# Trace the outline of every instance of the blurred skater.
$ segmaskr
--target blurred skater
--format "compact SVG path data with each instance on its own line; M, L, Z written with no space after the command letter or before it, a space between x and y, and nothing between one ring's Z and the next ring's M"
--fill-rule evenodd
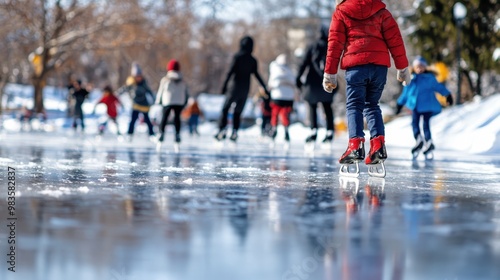
M108 120L114 123L117 131L117 135L121 135L118 124L117 120L118 112L118 105L123 107L120 101L115 95L110 85L104 87L102 96L96 104L95 104L93 112L95 113L96 108L98 104L105 104L107 108L107 116L106 120L99 125L98 130L100 135L102 135L107 126Z

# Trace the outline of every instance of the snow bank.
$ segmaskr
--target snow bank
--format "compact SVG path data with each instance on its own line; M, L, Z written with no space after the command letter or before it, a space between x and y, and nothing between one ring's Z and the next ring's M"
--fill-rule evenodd
M500 154L500 93L483 99L477 98L474 102L451 107L444 109L442 113L436 116L431 119L431 129L433 141L442 149L446 149L475 154ZM413 135L411 125L411 115L407 115L396 119L391 122L386 124L386 139L388 145L407 147L412 147L414 143Z

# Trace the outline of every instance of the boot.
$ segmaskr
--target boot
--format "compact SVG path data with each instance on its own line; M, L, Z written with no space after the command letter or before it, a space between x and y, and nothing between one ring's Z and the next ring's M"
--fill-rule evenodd
M380 135L375 137L370 140L370 150L365 162L368 165L373 164L377 164L382 162L387 158L387 154L385 146L385 137L384 135Z
M430 139L426 141L424 146L423 147L423 154L426 155L431 152L435 149L435 145L434 147L432 139Z
M269 133L269 136L274 140L277 134L277 127L272 127Z
M317 138L317 133L316 129L313 129L311 135L307 137L305 141L306 143L315 142Z
M364 143L365 139L362 137L356 137L349 139L348 149L347 147L347 149L339 160L340 165L341 164L351 164L357 161L359 161L363 160L365 156Z
M423 137L420 135L418 135L416 139L416 143L414 147L413 147L411 151L412 153L413 154L418 153L422 148L424 144Z
M326 135L323 141L321 142L326 143L331 143L333 140L334 133L333 130L328 130Z
M284 139L286 142L290 142L290 137L288 129L288 127L285 127L285 135Z
M181 138L179 133L176 133L175 137L175 141L176 143L180 143L181 142Z
M236 142L236 141L238 137L237 130L233 130L231 135L230 138L231 141Z
M217 141L221 141L225 139L226 137L226 131L223 129L222 129L214 136Z

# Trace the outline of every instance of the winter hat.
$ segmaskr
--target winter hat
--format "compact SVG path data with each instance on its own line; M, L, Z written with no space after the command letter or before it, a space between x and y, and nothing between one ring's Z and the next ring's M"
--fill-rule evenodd
M421 65L422 66L427 67L427 63L425 59L423 57L419 56L418 56L413 60L412 65L414 67Z
M136 77L138 76L142 76L142 71L138 63L137 62L133 62L132 64L131 71L131 76Z
M167 71L180 71L180 65L178 61L174 59L173 59L169 61L167 65Z
M254 44L252 37L248 36L244 36L240 41L240 48L243 52L248 53L252 53Z

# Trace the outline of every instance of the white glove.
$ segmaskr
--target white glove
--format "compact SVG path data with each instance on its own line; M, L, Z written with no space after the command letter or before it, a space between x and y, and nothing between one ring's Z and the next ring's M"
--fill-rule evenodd
M330 93L334 92L333 91L337 86L337 75L335 74L330 74L324 73L322 85L323 85L324 90Z
M400 82L402 82L402 85L405 86L409 85L411 81L410 72L409 74L408 68L405 68L401 70L397 70L397 80Z

